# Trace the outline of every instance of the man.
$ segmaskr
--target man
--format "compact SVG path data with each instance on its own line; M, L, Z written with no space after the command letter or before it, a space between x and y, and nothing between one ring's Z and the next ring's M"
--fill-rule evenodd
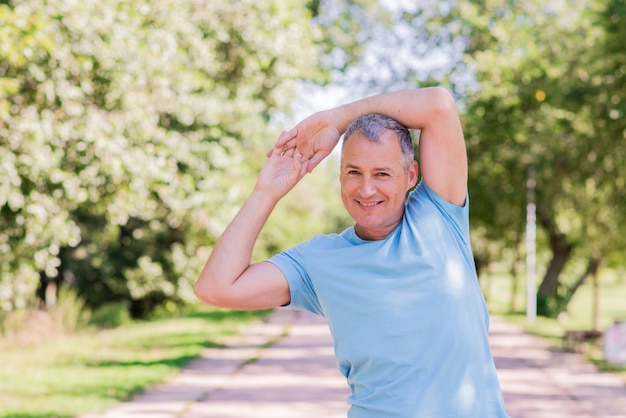
M332 334L338 364L351 389L349 418L465 417L480 418L507 417L488 341L488 313L477 279L469 242L466 151L461 125L452 96L444 88L434 87L377 95L310 116L288 132L281 134L260 174L253 192L217 243L194 288L199 298L211 305L239 309L259 309L284 306L308 310L326 317ZM251 264L252 249L261 230L277 202L330 153L345 131L340 167L341 199L356 224L339 234L319 235L262 263ZM412 140L407 128L420 130L419 148L420 184L407 195L418 183L418 163L414 161Z

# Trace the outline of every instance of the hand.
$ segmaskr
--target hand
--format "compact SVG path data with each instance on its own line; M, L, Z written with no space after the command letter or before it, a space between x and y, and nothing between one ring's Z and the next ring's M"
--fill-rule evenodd
M290 191L307 173L302 162L302 153L292 154L294 152L284 153L281 148L275 147L268 153L269 158L259 175L255 188L258 191L266 191L272 194L276 200L280 199Z
M281 133L275 145L283 154L292 155L302 154L303 158L302 163L305 171L310 172L327 156L331 153L339 140L341 133L337 127L332 111L323 111L314 114L302 121L289 131Z

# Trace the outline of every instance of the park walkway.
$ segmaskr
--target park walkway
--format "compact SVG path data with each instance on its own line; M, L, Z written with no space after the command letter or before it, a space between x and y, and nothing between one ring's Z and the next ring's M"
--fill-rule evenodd
M348 407L345 400L348 395L347 385L337 369L328 330L322 319L309 314L285 310L275 310L265 323L255 323L228 344L230 349L207 349L201 358L194 360L170 381L118 406L103 414L85 414L80 418L345 418ZM626 385L614 375L600 372L573 353L564 353L551 349L545 341L524 333L521 329L498 318L492 318L491 342L508 412L514 418L626 418Z

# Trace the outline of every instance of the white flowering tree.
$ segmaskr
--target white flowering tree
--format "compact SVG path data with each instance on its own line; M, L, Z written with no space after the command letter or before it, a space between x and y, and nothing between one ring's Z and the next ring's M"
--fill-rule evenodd
M285 109L293 97L292 88L296 80L320 78L323 72L318 63L326 41L320 27L312 24L313 13L320 12L305 1L139 0L27 0L0 3L0 308L5 311L30 304L36 288L52 281L66 281L79 289L93 307L110 300L130 300L134 316L144 315L166 300L182 302L192 299L191 286L215 239L234 212L242 195L236 180L248 173L244 161L247 150L271 144L278 133L270 128L269 120L276 109Z

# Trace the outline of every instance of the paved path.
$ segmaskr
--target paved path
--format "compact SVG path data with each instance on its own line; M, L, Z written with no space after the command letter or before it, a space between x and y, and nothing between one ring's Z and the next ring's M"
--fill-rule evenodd
M124 402L104 414L85 414L80 418L345 418L348 407L345 401L348 395L347 385L337 369L327 328L322 319L308 314L284 310L278 310L271 314L267 323L256 323L228 344L230 349L207 349L201 358L193 361L174 378L165 384L136 397L132 402ZM574 354L554 351L542 340L523 333L520 328L497 318L492 318L491 339L494 356L504 394L506 407L512 418L626 418L626 385L614 375L599 372Z
M626 382L615 375L601 372L576 354L559 351L551 348L545 340L526 334L517 326L492 317L490 340L501 385L504 393L505 405L512 418L626 418Z

